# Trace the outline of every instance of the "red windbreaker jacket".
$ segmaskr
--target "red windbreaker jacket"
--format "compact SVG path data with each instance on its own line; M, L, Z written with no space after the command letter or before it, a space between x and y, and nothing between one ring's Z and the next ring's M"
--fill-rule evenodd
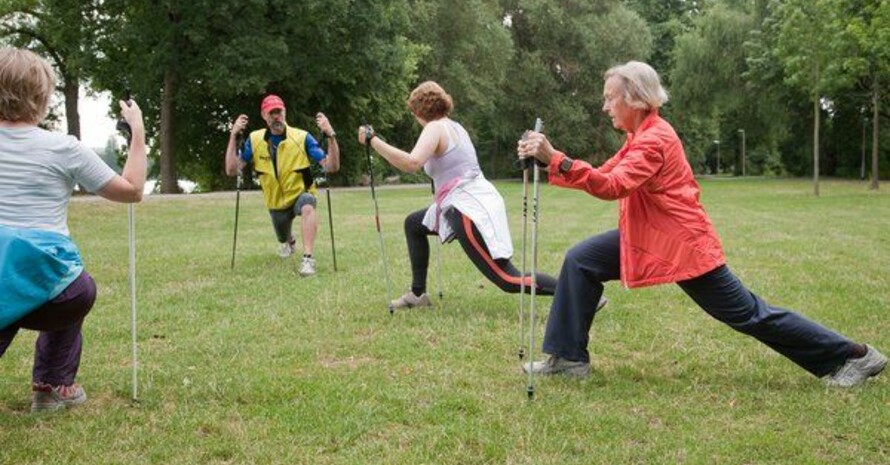
M680 140L671 126L654 110L642 122L636 133L628 133L626 142L621 149L598 169L581 160L575 160L567 173L560 173L559 166L566 155L558 151L552 158L549 167L549 182L553 185L581 189L598 198L606 200L619 200L620 263L622 284L630 288L680 281L697 277L726 263L718 235L699 200L700 188L695 180Z

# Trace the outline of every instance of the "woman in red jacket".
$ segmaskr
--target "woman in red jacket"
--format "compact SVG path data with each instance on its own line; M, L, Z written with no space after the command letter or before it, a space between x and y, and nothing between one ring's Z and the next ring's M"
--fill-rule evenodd
M718 235L699 201L700 190L685 156L682 144L670 124L659 116L658 108L668 100L655 69L644 63L631 61L608 70L605 74L603 110L612 118L613 127L627 132L626 142L621 149L598 169L555 150L543 134L532 133L517 146L520 158L534 157L549 166L550 184L583 190L600 199L620 201L619 228L584 240L567 251L559 278L546 330L543 351L551 356L546 360L523 365L524 370L542 374L562 374L585 376L590 372L588 335L605 282L618 279L628 288L676 282L696 303L713 317L736 330L757 339L832 386L849 387L858 385L881 372L887 362L887 358L871 346L856 343L793 312L772 306L745 288L727 267Z

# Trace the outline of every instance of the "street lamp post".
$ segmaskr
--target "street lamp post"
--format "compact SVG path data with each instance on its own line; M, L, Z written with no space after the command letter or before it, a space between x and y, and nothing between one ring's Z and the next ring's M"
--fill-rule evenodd
M716 161L717 159L716 168L716 174L719 175L720 171L720 140L714 140L714 145L715 143L717 148L716 155Z
M746 150L745 129L737 129L741 136L741 172L742 176L746 176Z

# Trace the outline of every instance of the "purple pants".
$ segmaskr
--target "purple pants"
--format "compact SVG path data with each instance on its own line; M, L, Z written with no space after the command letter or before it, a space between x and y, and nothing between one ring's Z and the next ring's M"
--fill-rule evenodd
M32 382L54 385L73 385L78 369L81 356L82 341L81 328L84 318L93 306L96 296L96 285L91 276L85 271L58 296L25 316L0 332L0 358L4 354L20 328L40 331L35 348L35 358L32 376Z

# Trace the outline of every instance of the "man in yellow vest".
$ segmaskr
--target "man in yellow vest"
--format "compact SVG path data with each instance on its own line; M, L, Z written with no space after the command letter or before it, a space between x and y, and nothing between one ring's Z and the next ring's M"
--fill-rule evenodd
M316 116L316 124L329 141L327 154L323 151L318 142L309 132L286 125L285 105L281 98L275 95L267 95L261 103L261 116L268 127L251 132L243 144L239 158L236 152L236 137L247 127L248 117L243 114L238 116L233 124L226 153L226 173L233 177L248 163L252 163L254 171L258 177L279 244L278 255L283 258L291 257L295 250L295 239L292 233L292 223L296 216L301 216L301 225L303 252L300 275L305 276L315 275L315 261L312 255L318 224L315 208L317 203L317 191L310 169L311 161L319 162L326 173L333 173L339 170L339 150L335 132L326 116L320 112Z

